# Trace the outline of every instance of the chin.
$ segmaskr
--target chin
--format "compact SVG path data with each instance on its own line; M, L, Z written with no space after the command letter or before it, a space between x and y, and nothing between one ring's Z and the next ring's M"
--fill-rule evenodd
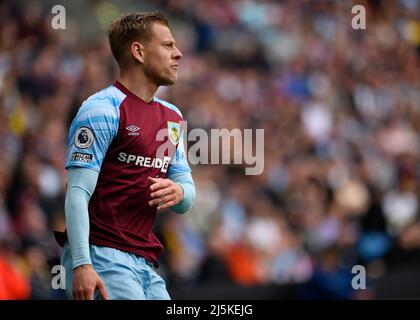
M169 86L175 84L175 83L177 79L177 77L173 77L169 78L169 77L167 78L163 78L159 80L161 80L159 84L161 86Z

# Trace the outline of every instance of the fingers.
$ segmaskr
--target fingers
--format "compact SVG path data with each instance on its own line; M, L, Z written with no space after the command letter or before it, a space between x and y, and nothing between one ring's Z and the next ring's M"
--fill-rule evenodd
M177 201L173 200L171 200L167 202L162 205L159 205L157 208L157 210L161 210L169 208L177 204Z
M151 193L151 197L152 199L154 198L163 197L170 194L174 193L176 191L174 187L172 186L168 186L170 187L167 187Z
M73 299L76 300L81 300L79 297L78 292L77 292L73 290L72 293Z
M94 296L94 288L81 288L77 290L74 290L73 293L73 298L76 300L93 300Z
M157 206L158 210L166 209L175 205L181 200L183 195L182 188L169 179L154 178L148 177L148 180L152 183L150 187L151 193L151 199L149 202L149 206Z
M98 283L98 287L100 295L106 300L109 300L109 297L104 285L103 281L99 281Z
M79 290L73 291L73 296L74 300L94 300L94 296L95 288L85 288ZM97 287L101 296L106 300L109 300L109 296L105 288L104 284L101 280L97 282Z
M175 199L175 198L174 194L170 194L159 198L154 199L148 202L150 206L154 206L156 205L160 206L166 203Z
M89 288L89 289L85 291L85 300L94 300L94 287L93 289Z
M92 267L91 264L87 266L83 266L79 268L75 268L73 282L73 299L78 300L94 300L96 287L98 289L100 294L105 300L110 299L105 289L104 283L102 280Z
M83 288L81 288L73 290L72 295L73 293L73 298L76 300L82 300L84 299L84 295Z
M170 181L167 179L154 178L148 177L149 181L152 183L150 187L151 192L152 191L155 191L160 189L165 188L171 185L171 181Z

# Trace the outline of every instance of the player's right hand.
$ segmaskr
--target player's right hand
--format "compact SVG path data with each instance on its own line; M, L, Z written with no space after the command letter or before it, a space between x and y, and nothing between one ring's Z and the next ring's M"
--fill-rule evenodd
M94 295L95 289L98 288L101 296L106 300L110 299L109 298L102 280L94 269L91 264L87 264L76 267L73 272L73 285L72 289L73 299L78 300L94 300Z

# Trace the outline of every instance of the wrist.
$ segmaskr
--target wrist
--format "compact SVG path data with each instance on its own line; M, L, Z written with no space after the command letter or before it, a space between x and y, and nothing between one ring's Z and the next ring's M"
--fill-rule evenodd
M75 271L78 270L82 270L93 269L93 268L92 264L83 264L81 265L76 266L72 269Z

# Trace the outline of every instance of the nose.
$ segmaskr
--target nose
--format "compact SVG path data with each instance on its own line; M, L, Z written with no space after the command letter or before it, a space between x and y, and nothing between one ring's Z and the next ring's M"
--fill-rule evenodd
M174 58L177 60L181 59L183 55L181 51L176 47L175 46L175 51Z

